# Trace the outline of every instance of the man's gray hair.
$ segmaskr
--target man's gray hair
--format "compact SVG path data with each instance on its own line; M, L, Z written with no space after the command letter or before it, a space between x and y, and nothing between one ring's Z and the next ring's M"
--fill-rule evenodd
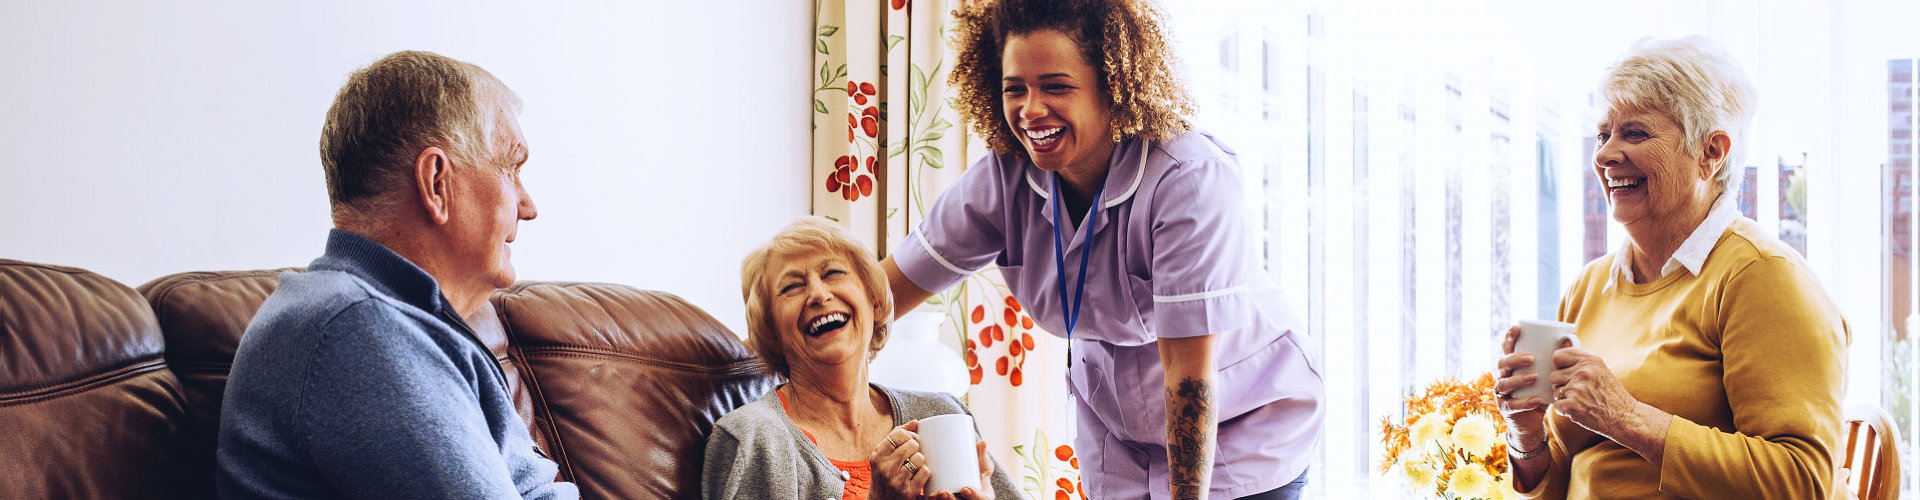
M1660 40L1643 38L1636 42L1626 56L1607 69L1599 90L1600 96L1612 107L1666 112L1682 127L1688 152L1703 155L1706 141L1713 131L1725 131L1732 145L1714 179L1725 193L1731 193L1732 172L1744 169L1742 150L1757 98L1755 89L1734 59L1722 46L1703 36L1694 35L1674 39Z
M420 152L429 147L442 147L459 163L478 165L491 154L489 146L498 112L517 113L519 98L501 82L481 67L430 52L406 51L394 53L352 73L337 95L327 114L320 141L320 156L325 172L334 219L366 221L385 211L395 192L411 188L414 163Z

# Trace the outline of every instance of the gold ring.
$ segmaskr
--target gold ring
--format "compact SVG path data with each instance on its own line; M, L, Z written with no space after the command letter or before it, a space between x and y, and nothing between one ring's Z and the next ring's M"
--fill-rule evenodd
M903 467L908 471L910 476L917 473L919 467L913 463L909 460L903 461Z
M898 448L901 444L896 442L891 438L890 434L884 437L893 448Z

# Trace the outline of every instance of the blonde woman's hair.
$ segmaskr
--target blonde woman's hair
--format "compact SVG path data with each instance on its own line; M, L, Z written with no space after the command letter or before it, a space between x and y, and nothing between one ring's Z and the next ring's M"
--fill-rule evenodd
M1744 168L1743 145L1757 99L1756 91L1733 57L1720 45L1703 36L1694 35L1673 39L1660 40L1643 37L1633 45L1626 56L1607 69L1598 94L1612 107L1668 112L1683 129L1685 146L1691 154L1700 155L1713 131L1724 131L1732 143L1714 179L1723 192L1731 193L1732 171Z
M771 240L749 253L742 263L741 291L745 304L749 343L774 372L784 378L791 374L771 309L772 290L771 273L784 258L815 251L826 251L845 258L863 285L873 309L874 325L868 360L886 344L893 315L893 302L887 277L872 252L849 231L831 220L817 216L805 216L784 227Z

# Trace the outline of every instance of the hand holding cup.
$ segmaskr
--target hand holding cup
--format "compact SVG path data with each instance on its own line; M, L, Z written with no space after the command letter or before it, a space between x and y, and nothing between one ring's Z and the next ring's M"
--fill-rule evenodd
M1524 440L1533 441L1544 437L1544 410L1552 400L1552 386L1546 382L1555 367L1552 361L1554 352L1562 346L1578 346L1574 325L1556 321L1522 320L1519 324L1510 328L1502 344L1503 357L1498 361L1499 376L1494 386L1501 412L1508 421L1510 431Z
M982 490L981 461L978 453L975 429L972 416L964 414L947 414L920 419L919 433L930 477L925 487L928 492L958 492L966 488Z

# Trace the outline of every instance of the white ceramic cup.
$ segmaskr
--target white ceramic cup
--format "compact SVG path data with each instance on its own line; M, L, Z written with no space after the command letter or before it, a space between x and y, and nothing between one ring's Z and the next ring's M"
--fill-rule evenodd
M958 492L961 488L972 487L977 491L981 489L979 456L976 448L975 429L972 417L965 414L946 414L920 419L918 434L922 452L927 458L926 469L931 475L925 488L929 494L940 491Z
M1519 323L1521 332L1515 343L1514 352L1533 354L1533 366L1522 370L1530 370L1538 376L1535 384L1512 391L1512 399L1521 400L1531 396L1538 397L1545 403L1552 403L1551 385L1548 381L1549 375L1555 368L1552 358L1554 352L1560 348L1561 340L1568 339L1573 347L1579 346L1574 324L1548 320L1521 320Z

